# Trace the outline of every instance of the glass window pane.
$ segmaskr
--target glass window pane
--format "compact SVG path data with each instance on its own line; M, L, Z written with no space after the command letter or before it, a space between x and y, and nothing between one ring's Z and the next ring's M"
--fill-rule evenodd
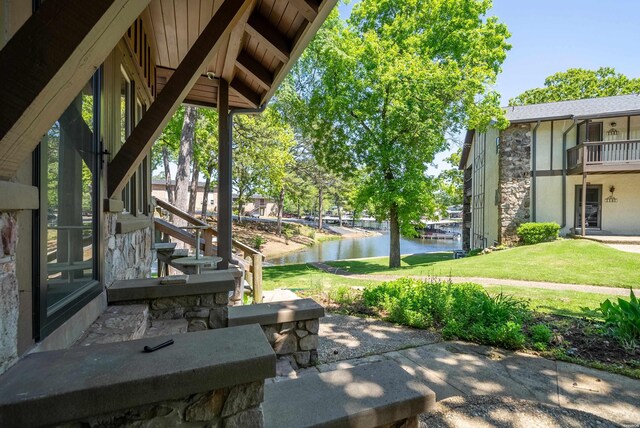
M47 225L46 232L47 284L46 301L47 313L51 314L78 295L82 293L86 286L95 282L93 265L95 245L93 233L94 215L95 156L94 143L94 95L90 81L49 131L45 139L43 154L47 167L46 185L47 193Z

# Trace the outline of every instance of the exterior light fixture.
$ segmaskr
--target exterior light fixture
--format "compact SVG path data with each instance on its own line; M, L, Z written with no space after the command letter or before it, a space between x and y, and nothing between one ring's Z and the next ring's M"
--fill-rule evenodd
M619 131L616 129L617 123L615 122L611 122L610 125L611 128L607 131L607 135L611 137L615 137L619 135Z
M208 71L207 70L206 75L209 80L214 80L215 78L215 73L210 71Z
M617 199L614 195L615 189L614 185L610 186L609 190L611 194L605 200L605 202L610 203L617 203L618 200Z

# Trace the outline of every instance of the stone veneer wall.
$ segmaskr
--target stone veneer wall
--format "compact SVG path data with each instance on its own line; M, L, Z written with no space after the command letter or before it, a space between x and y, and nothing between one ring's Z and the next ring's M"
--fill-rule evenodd
M499 190L500 194L499 215L499 235L500 243L508 245L516 243L518 239L516 232L519 225L530 221L531 185L531 124L515 124L500 133L499 164Z
M211 294L160 298L149 301L149 315L152 320L165 320L186 318L188 322L188 331L198 331L210 329L223 328L228 326L228 309L229 297L227 292Z
M264 325L262 328L270 344L279 358L288 358L294 368L299 367L308 367L317 363L318 357L318 343L319 319L313 319L304 321L290 322L271 325Z
M105 213L105 262L104 266L105 272L105 286L108 287L116 280L148 278L151 274L151 266L153 259L153 253L152 246L153 240L151 227L142 228L129 233L121 234L116 234L117 214L109 213Z
M19 306L19 295L16 271L16 259L15 254L18 237L18 228L16 212L0 212L0 375L18 360L18 328Z
M264 398L264 381L260 381L192 395L181 399L161 402L124 410L79 421L65 426L112 427L127 426L136 427L140 426L151 427L213 427L236 428L252 427L261 428L264 424L261 404Z

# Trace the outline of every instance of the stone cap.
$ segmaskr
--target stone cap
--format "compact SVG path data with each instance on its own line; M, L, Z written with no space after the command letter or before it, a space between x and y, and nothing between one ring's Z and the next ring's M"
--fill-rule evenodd
M275 376L276 357L261 328L253 325L152 338L29 354L0 377L0 427L15 427L52 425L156 402L178 399L197 393L258 381ZM173 338L175 344L151 353L142 352L145 345L154 346Z
M186 284L178 284L164 285L160 283L161 278L122 280L114 282L107 290L107 294L109 303L143 300L171 297L194 295L211 294L232 291L235 286L235 282L233 274L227 271L220 271L197 275L190 275Z
M264 428L290 427L365 427L384 426L431 410L435 404L435 393L423 383L419 381L394 362L386 361L359 366L346 370L339 370L316 374L309 374L293 380L265 384L265 399L263 406L265 421Z
M323 317L325 314L324 308L312 299L307 298L288 301L255 304L253 305L229 307L228 322L230 327L233 326L253 324L267 325L304 320L317 319Z

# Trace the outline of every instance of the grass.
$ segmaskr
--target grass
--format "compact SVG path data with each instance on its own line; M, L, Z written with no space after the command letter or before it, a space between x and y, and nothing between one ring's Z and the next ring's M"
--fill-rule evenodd
M586 316L596 319L602 319L601 314L593 312L586 312L581 309L585 307L592 309L599 307L600 303L609 298L615 298L619 297L593 293L544 289L536 288L529 288L510 286L489 285L483 287L491 294L496 294L501 292L530 300L530 308L537 312L552 314L556 315L577 317Z
M531 307L534 311L558 315L578 317L587 315L598 318L594 313L586 314L581 308L586 307L596 309L606 298L618 298L614 296L593 293L510 286L489 285L484 287L490 294L497 294L501 292L530 300ZM304 264L267 267L263 270L263 285L265 290L272 290L278 288L289 289L295 292L302 291L325 290L342 287L365 287L378 284L382 281L356 279L330 274L322 271L310 265Z
M374 274L397 275L477 277L594 285L626 288L640 284L640 257L636 254L623 252L593 241L564 239L553 242L518 247L485 255L453 260L450 253L435 253L415 255L403 257L401 268L388 269L388 258L331 262L329 264L357 274Z
M275 266L263 268L263 288L266 290L272 290L278 288L296 291L344 286L350 287L359 286L366 286L372 283L378 283L381 281L356 279L334 275L320 270L310 265L304 264L299 264L295 265Z

